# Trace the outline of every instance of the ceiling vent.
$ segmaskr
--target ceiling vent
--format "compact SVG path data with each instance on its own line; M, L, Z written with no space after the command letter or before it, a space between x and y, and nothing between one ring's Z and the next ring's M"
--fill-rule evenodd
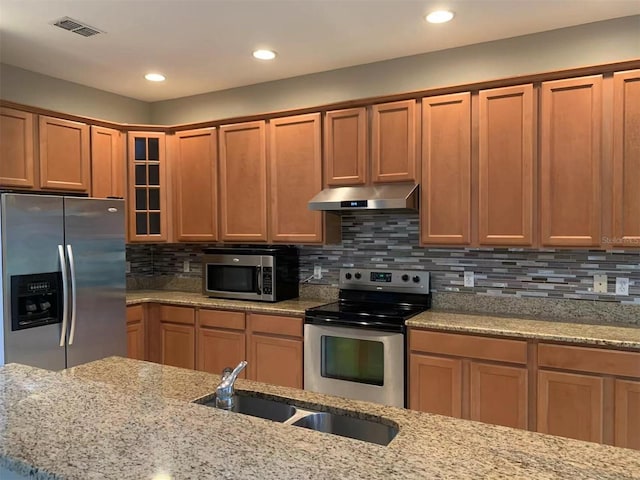
M86 37L88 37L103 33L106 33L81 22L77 20L68 17L64 17L52 23L53 25L63 29L77 34Z

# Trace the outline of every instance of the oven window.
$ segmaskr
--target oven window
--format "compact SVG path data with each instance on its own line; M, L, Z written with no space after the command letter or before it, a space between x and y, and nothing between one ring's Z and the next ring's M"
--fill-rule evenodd
M379 386L383 386L384 376L384 346L382 342L349 338L329 336L322 335L321 340L321 376L327 378L331 378Z
M243 292L252 293L257 292L257 277L256 267L246 266L228 266L207 264L207 291L237 292Z

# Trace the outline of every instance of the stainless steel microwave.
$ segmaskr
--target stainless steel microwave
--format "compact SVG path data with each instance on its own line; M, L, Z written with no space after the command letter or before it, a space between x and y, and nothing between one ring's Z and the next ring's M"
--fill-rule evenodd
M203 275L203 294L210 297L260 301L275 302L297 297L299 280L298 275L298 255L296 247L278 246L267 246L263 247L223 247L204 250L202 271Z

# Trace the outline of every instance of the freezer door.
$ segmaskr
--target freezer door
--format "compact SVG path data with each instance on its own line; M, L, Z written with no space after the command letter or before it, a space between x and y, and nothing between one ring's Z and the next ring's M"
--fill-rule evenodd
M113 355L126 356L125 256L124 215L124 201L117 200L65 197L65 240L71 274L72 293L71 300L73 314L69 326L67 353L67 368Z
M1 194L0 199L0 230L2 270L1 285L2 295L0 309L3 317L0 346L0 364L9 363L19 363L52 370L65 369L65 348L59 346L61 331L61 324L54 324L14 331L11 328L11 276L62 271L58 253L58 245L63 245L63 199L59 197L39 195L13 194Z

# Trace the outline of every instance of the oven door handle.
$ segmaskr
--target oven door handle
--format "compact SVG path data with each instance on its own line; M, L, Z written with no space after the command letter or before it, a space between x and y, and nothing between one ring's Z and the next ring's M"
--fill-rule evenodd
M345 320L333 317L325 316L320 317L316 316L305 316L304 324L319 325L341 327L356 329L362 329L379 331L401 333L405 330L404 324L400 325L384 325L375 322L355 321Z
M257 268L256 266L256 276L257 292L255 292L259 295L262 295L262 267L258 266Z

